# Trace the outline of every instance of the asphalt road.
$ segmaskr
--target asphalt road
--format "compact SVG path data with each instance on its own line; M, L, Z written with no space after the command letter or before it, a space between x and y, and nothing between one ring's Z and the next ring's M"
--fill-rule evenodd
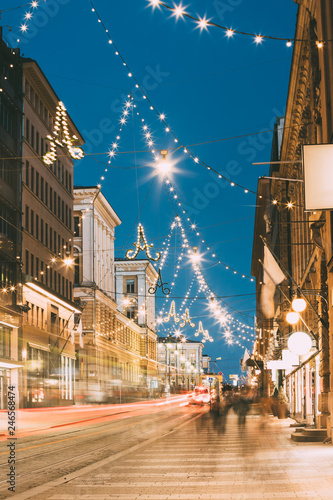
M207 411L207 408L185 406L185 397L180 397L164 401L147 402L133 405L117 405L60 409L48 409L18 412L18 429L15 440L5 435L1 437L0 448L0 499L13 498L34 498L35 494L31 490L75 472L89 465L102 461L143 443L159 438L200 413ZM13 473L11 478L15 485L14 491L9 491L8 473ZM7 461L15 457L15 475Z

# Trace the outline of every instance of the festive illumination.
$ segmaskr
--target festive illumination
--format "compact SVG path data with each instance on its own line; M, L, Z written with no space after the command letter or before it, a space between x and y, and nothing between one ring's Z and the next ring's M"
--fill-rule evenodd
M159 268L157 281L156 281L154 285L148 289L148 293L153 294L155 294L157 290L158 287L162 288L162 290L163 294L167 295L170 294L170 289L168 288L164 288L164 284L165 285L169 284L167 282L163 282L161 274L161 269Z
M190 317L189 309L187 307L185 310L185 314L181 317L183 321L179 324L180 328L184 328L186 324L187 324L193 328L196 326L195 323L193 323Z
M31 19L32 19L33 15L33 13L37 8L39 4L38 1L32 1L30 5L30 10L25 13L24 17L25 21L19 28L22 33L23 34L27 32L28 30L28 24ZM17 47L18 47L22 40L20 39L22 38L18 38L17 41ZM26 4L24 5L28 5L30 4Z
M173 300L171 303L170 311L169 312L167 316L163 318L163 322L169 322L171 318L173 318L175 323L179 323L180 321L180 319L176 313L175 305L175 301Z
M140 222L138 228L138 235L137 242L132 245L136 247L136 251L132 250L128 250L126 253L126 258L130 260L133 260L138 255L140 251L145 251L148 258L148 259L156 262L160 260L161 254L157 251L156 256L154 259L151 255L149 249L153 247L153 244L148 244L144 233L143 227Z
M312 341L309 335L304 332L299 331L297 332L292 333L288 340L288 347L291 352L297 355L301 356L307 354L311 350L312 346Z
M302 298L294 298L291 305L295 312L303 312L306 308L306 301Z
M185 12L182 6L178 6L175 4L172 6L166 3L159 0L148 0L149 4L154 8L159 7L160 9L164 8L164 9L172 12L172 16L177 16L176 12L181 12L181 16L186 18L195 23L204 29L208 29L208 27L213 27L222 30L226 32L231 31L234 33L244 36L250 37L254 39L255 43L261 43L263 39L267 39L277 41L281 41L286 42L287 48L292 46L292 41L302 41L307 42L307 39L290 39L282 37L273 36L269 35L257 35L253 33L235 30L232 30L215 22L212 22L204 17L204 18L197 17L193 13ZM318 48L323 48L323 43L321 40L316 42Z
M161 152L162 158L163 159L158 161L157 166L158 173L162 174L164 176L170 173L172 166L170 162L168 162L166 157L168 153L168 151L166 150L162 150ZM148 146L152 146L151 141L148 141ZM146 138L148 139L150 135L146 134Z
M196 337L200 335L200 334L204 335L204 331L202 321L199 321L198 328L199 329L195 332L194 336L196 336Z
M289 324L296 324L299 320L300 318L298 313L296 312L290 312L286 314L286 319Z
M70 138L67 121L67 112L64 104L60 101L56 109L56 116L54 126L53 137L48 134L47 138L50 142L50 152L43 156L43 160L45 164L50 165L56 160L57 156L56 150L56 146L63 148L66 146L71 157L76 160L81 160L84 156L84 151L79 147L74 147L72 143L78 140L75 135L71 138ZM61 138L61 130L63 134L63 138Z

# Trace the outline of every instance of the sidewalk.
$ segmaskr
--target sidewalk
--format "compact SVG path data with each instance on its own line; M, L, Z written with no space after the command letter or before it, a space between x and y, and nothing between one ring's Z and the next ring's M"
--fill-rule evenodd
M164 437L126 453L121 457L111 457L101 464L94 464L83 469L73 478L68 477L65 483L34 497L37 500L105 500L109 499L130 500L233 500L239 499L270 500L281 498L286 499L333 499L333 446L314 443L292 443L289 436L293 430L289 427L292 419L281 420L271 417L264 426L259 416L249 416L244 428L238 427L237 418L232 412L228 416L224 434L220 426L216 427L210 414L205 414Z

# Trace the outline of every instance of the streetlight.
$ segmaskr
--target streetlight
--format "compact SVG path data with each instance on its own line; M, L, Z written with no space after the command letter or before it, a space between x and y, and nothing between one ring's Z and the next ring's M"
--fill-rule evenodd
M302 298L298 298L293 299L291 304L294 311L298 312L303 312L306 308L306 301Z
M167 161L168 150L162 150L160 151L162 158L163 159L159 161L157 165L157 172L165 176L170 173L171 169L172 169L172 165L171 163Z

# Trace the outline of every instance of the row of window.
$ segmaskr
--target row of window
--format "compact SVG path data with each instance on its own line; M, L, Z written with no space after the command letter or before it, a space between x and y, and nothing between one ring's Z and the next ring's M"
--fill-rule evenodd
M9 210L5 205L0 205L0 234L5 235L6 239L12 241L16 241L17 231L16 227L14 214L12 210ZM8 240L7 243L8 245Z
M72 300L72 282L70 281L58 272L50 268L50 266L46 264L33 254L26 250L25 257L25 270L26 274L31 276L60 294L66 297L67 299Z
M11 357L11 329L2 325L0 325L0 357L10 359Z
M48 141L36 131L34 125L30 124L29 119L26 119L25 126L25 138L30 145L35 151L39 156L43 157L49 150ZM58 160L49 166L51 170L62 184L66 188L68 192L72 193L72 176L61 162Z
M72 247L65 240L50 226L41 218L39 214L36 213L26 205L25 210L25 229L33 236L37 239L48 248L63 259L66 253L71 254Z
M44 121L48 128L52 130L53 126L53 119L47 108L34 89L26 79L25 82L25 96L30 102L30 103L42 120Z
M46 316L44 308L43 308L32 303L26 302L29 309L27 313L27 323L34 326L38 327L42 329L46 329ZM49 326L49 331L58 335L63 335L68 333L68 321L63 318L58 317L58 315L51 312L51 323Z
M27 160L26 162L26 168L25 183L44 204L67 226L71 231L72 227L72 210L60 197L56 192L35 169Z
M0 159L0 178L4 180L8 185L14 189L17 189L18 181L18 180L20 176L19 172L20 168L15 160L10 160Z
M3 128L11 137L15 137L17 133L17 123L18 119L14 109L4 97L5 96L0 96L0 123Z

